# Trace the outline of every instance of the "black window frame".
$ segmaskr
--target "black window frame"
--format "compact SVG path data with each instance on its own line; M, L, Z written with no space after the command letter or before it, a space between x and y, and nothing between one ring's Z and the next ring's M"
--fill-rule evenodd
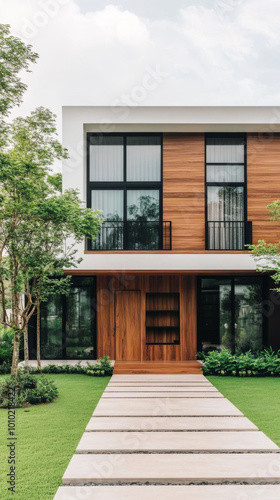
M203 332L202 321L202 303L201 299L202 295L202 280L206 279L229 280L231 288L231 337L233 341L232 346L232 352L235 353L235 294L234 289L235 283L235 279L245 278L252 279L252 278L256 279L260 282L262 303L266 301L268 297L267 291L266 276L262 276L254 274L215 274L211 275L201 275L197 277L197 346L199 353L202 349L202 336ZM267 339L268 317L262 311L262 346L267 346Z
M205 250L211 251L215 251L215 249L208 249L208 223L212 221L208 221L208 187L212 186L217 187L222 186L243 187L244 193L244 215L245 235L247 230L246 225L248 221L247 216L247 133L205 133L205 149L204 153L205 161L205 168L204 172L205 178ZM244 140L244 163L231 163L227 162L226 165L244 165L244 182L207 182L207 165L218 165L219 163L207 162L207 139L216 137L241 138ZM225 249L227 248L219 250L227 252L247 250L246 248L240 249ZM222 166L225 163L221 163ZM251 238L249 234L249 240Z
M159 190L159 217L158 221L162 224L163 220L163 134L155 132L150 133L146 132L136 133L131 132L127 133L119 132L102 134L88 131L87 136L87 208L99 208L97 207L92 207L92 191L107 190L123 190L123 222L125 223L131 219L127 219L127 190ZM123 181L90 181L90 141L91 137L103 137L101 136L119 137L123 137L124 141L123 170ZM160 181L127 181L127 137L160 137L160 143L161 157L160 160ZM86 250L92 250L92 244L91 240L87 240ZM101 252L106 250L99 249Z
M97 281L95 275L85 276L87 275L72 275L71 280L70 289L75 288L90 288L91 318L91 332L93 351L93 356L87 357L86 360L97 360L97 302ZM53 358L41 358L44 359L56 359L73 360L73 357L66 356L67 348L67 335L66 330L67 308L67 299L66 295L62 294L59 297L61 301L62 315L61 345L62 353L62 358L53 357ZM28 326L29 336L28 340L30 357L31 360L36 359L37 342L36 325L37 315L33 314L30 319ZM80 282L84 279L89 279L92 281L88 284L83 284ZM41 303L40 309L44 308L44 303ZM42 339L42 328L40 328L40 335ZM42 313L39 317L42 323ZM41 346L42 348L42 341Z

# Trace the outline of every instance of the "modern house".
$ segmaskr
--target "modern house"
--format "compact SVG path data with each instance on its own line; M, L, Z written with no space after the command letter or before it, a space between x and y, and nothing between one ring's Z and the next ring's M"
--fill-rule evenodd
M256 350L265 345L280 349L280 299L271 289L273 285L270 277L256 272L256 263L245 246L260 239L275 243L280 240L280 224L270 221L267 205L280 197L280 114L278 108L268 107L63 107L63 146L69 149L70 158L63 164L63 188L78 188L87 206L102 210L104 222L100 233L95 241L86 241L77 247L78 254L83 260L77 269L65 271L73 276L72 293L67 297L55 297L42 309L42 359L94 359L106 354L116 361L116 373L158 371L164 366L177 371L197 370L196 353L210 349ZM31 340L31 348L35 349L35 336Z

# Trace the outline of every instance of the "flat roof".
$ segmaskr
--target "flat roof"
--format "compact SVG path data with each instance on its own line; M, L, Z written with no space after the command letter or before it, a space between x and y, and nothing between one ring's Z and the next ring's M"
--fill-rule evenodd
M74 120L83 124L86 131L101 129L104 132L114 131L112 125L116 125L116 132L123 128L127 132L127 125L133 130L144 130L163 132L216 132L220 131L229 132L239 132L280 133L280 106L62 106L63 126Z

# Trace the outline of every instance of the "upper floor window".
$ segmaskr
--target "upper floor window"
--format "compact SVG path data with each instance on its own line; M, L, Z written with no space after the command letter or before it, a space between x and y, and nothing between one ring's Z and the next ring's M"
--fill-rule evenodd
M89 144L89 182L115 182L124 180L124 138L120 136L103 136L91 136Z
M247 242L247 238L248 226L246 220L246 141L244 136L231 136L227 135L215 136L210 135L206 137L206 217L207 249L214 250L242 250Z
M162 135L150 134L120 134L106 135L88 134L88 206L101 210L104 221L99 235L91 248L98 250L153 250L162 248L165 240L165 248L168 249L167 236L163 234L162 217Z
M91 135L89 139L89 182L161 182L161 136L121 136Z

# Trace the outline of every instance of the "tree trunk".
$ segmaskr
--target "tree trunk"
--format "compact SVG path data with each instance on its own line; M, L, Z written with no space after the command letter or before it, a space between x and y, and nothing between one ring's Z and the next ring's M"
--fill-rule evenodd
M29 374L29 355L28 338L28 325L26 325L24 329L24 354L25 366L27 374Z
M40 371L41 368L40 349L40 304L37 303L37 366Z
M13 353L12 362L11 373L14 378L17 378L18 368L19 357L20 337L20 330L16 330L14 334L14 338Z

